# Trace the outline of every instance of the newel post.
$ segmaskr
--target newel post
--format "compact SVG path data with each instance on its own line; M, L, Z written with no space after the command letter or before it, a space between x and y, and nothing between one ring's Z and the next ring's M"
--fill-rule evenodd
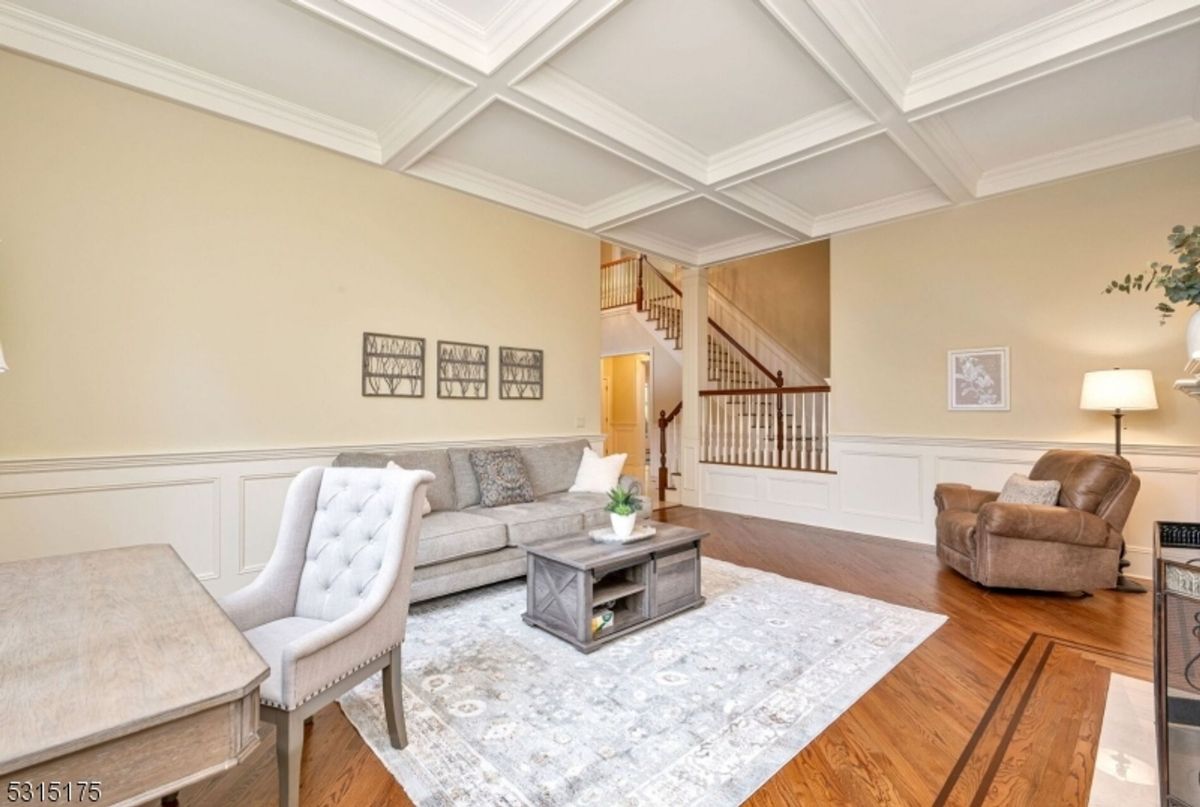
M665 492L668 486L669 474L667 462L668 447L667 432L668 422L666 410L660 410L658 421L660 444L659 448L658 489L658 498L659 502L665 501Z
M640 312L644 310L644 295L643 272L643 267L645 259L645 255L639 255L637 267L636 300L636 310Z

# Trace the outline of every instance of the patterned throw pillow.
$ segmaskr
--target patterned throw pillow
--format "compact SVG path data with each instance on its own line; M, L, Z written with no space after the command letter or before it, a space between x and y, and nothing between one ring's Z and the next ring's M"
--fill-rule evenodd
M1055 480L1033 481L1021 474L1013 474L1006 482L997 500L998 502L1037 505L1056 505L1060 496L1061 483Z
M482 506L495 507L510 504L533 502L534 498L532 485L527 473L519 450L514 448L479 450L470 450L469 457L479 485Z

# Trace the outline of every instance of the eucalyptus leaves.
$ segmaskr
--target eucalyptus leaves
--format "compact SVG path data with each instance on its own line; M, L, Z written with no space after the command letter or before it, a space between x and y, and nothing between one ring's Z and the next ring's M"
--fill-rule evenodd
M1135 291L1148 291L1153 288L1160 288L1169 302L1159 302L1155 307L1161 316L1160 325L1177 310L1171 303L1200 306L1200 226L1193 226L1190 231L1181 225L1176 225L1167 237L1171 252L1179 264L1153 262L1149 264L1151 271L1148 277L1144 272L1135 276L1128 274L1123 279L1111 281L1104 291L1107 295L1117 291L1129 294Z

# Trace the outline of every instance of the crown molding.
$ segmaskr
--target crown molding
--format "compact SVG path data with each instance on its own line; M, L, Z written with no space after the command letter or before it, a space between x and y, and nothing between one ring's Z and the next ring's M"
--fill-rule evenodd
M436 155L430 154L405 170L408 174L456 189L481 198L556 221L581 230L587 230L587 208L530 186L497 176L473 166Z
M1183 117L1137 130L985 171L981 175L977 184L977 195L982 196L993 195L1154 157L1200 146L1200 122L1191 117Z
M731 239L704 247L696 252L696 266L704 267L777 249L786 245L797 243L797 239L775 232L757 233Z
M749 181L743 184L723 189L723 194L766 216L783 223L808 237L812 237L817 227L817 218L799 206L775 194L753 181Z
M707 182L708 159L704 154L633 114L612 101L581 84L552 66L546 64L511 88L531 98L668 166L697 182Z
M380 132L381 159L384 164L389 162L459 102L471 94L472 89L450 80L440 78L428 86L410 103L396 113Z
M904 109L904 98L912 76L911 72L883 33L874 17L863 0L808 0L808 4L868 71L879 86L898 108Z
M594 231L615 226L619 223L648 215L689 194L689 190L666 180L651 180L588 206L586 210L587 229Z
M338 0L345 6L390 28L417 40L485 75L490 75L572 6L575 0L544 0L535 4L510 0L490 21L482 25L435 0Z
M819 111L797 121L711 156L707 162L706 179L708 183L720 183L745 172L757 170L768 164L829 143L877 127L877 122L852 100L847 100L832 107Z
M0 46L73 68L108 80L267 129L377 164L383 163L379 136L371 130L167 59L34 12L4 0L0 0Z
M928 187L902 193L817 217L813 236L822 237L948 206L952 203L942 192L934 187Z
M1077 60L1061 63L1063 57L1086 51L1082 58L1091 59L1132 42L1120 40L1124 36L1181 14L1166 30L1172 30L1200 19L1200 10L1192 0L1084 0L1065 9L913 71L904 93L901 107L906 113L914 111L1006 79L1024 80L1074 64ZM862 0L838 0L855 4ZM1161 35L1165 30L1155 30L1154 35Z
M978 184L983 171L953 129L945 119L940 117L930 117L913 124L913 128L919 136L974 198L978 196Z

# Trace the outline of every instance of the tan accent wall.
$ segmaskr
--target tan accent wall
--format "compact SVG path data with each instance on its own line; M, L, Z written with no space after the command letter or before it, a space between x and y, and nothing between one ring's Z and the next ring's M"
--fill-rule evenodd
M830 361L830 249L828 241L820 241L708 268L709 284L731 301L773 338L804 364L823 377L829 375Z
M1141 271L1149 260L1168 258L1165 236L1174 224L1200 224L1200 150L835 237L832 243L832 432L838 434L953 436L984 438L1105 441L1112 439L1112 417L1078 409L1083 372L1111 367L1148 368L1154 371L1160 410L1128 415L1126 441L1159 444L1200 444L1200 404L1170 389L1185 363L1184 332L1190 308L1160 327L1154 308L1157 296L1105 296L1101 291L1111 278ZM954 348L1008 346L1011 350L1011 412L947 412L946 351Z
M599 431L598 240L509 210L251 127L0 51L0 165L0 339L12 371L0 377L0 459L589 433ZM360 396L360 350L364 330L426 337L429 356L424 400L367 398ZM437 400L433 356L438 338L491 345L491 391L487 402ZM498 401L497 346L544 348L547 386L541 402Z

